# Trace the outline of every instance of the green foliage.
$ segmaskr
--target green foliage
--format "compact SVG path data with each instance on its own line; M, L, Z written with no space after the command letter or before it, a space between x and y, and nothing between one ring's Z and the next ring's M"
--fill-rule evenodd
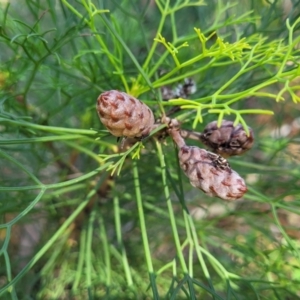
M287 1L226 1L158 0L154 1L26 0L22 5L17 1L0 5L0 89L0 169L0 299L272 299L300 298L299 258L299 222L295 222L300 215L299 188L299 120L300 34L300 2L295 0L286 12ZM146 102L160 119L174 105L182 108L175 116L185 127L200 130L212 119L233 118L234 122L253 127L256 137L256 146L245 157L232 159L230 163L246 180L249 190L244 198L236 203L227 203L208 197L192 187L182 175L177 159L176 150L168 138L165 145L147 138L120 153L116 138L110 136L98 119L95 108L98 93L112 89L122 90ZM161 90L164 86L174 87L190 76L197 82L197 92L188 99L162 100ZM286 123L293 124L295 133L276 135L273 129Z

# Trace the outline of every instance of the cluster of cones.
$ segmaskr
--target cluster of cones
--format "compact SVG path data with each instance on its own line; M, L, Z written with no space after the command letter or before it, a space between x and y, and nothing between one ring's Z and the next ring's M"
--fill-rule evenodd
M232 169L225 158L236 155L241 155L252 147L254 140L252 128L248 128L248 135L240 124L234 126L234 122L223 120L219 128L216 121L209 123L205 128L203 133L199 133L180 129L179 122L175 119L166 118L162 121L167 125L167 132L172 138L179 149L178 155L181 168L189 179L191 184L211 196L215 196L225 200L235 200L241 198L247 190L244 179L236 172ZM149 107L139 100L123 92L113 90L102 93L97 100L97 111L101 121L112 135L119 137L136 138L140 139L149 135L151 131L159 126L155 121L153 113ZM200 141L206 146L210 148L212 152L200 148L195 146L188 146L185 142L186 138L196 139Z

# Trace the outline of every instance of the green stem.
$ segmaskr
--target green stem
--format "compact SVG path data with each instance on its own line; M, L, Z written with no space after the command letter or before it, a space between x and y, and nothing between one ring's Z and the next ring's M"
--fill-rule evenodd
M45 185L44 186L45 189L55 189L69 186L91 178L98 174L109 166L112 164L109 161L108 163L104 164L100 167L90 172L78 177L77 178L62 182ZM30 190L41 189L41 186L37 185L33 186L27 186L21 187L17 186L13 187L0 187L0 191L21 191Z
M0 296L7 291L8 288L12 286L20 280L43 256L50 248L50 247L54 245L55 241L63 234L75 219L82 211L89 202L92 196L94 196L99 187L102 183L102 182L103 181L99 180L99 184L92 190L89 193L86 198L77 208L66 220L60 227L56 232L36 254L18 274L17 276L12 279L9 283L3 286L0 290Z
M14 164L22 171L28 175L29 177L30 178L37 184L39 189L44 188L44 186L42 182L33 174L21 163L17 160L0 149L0 156L4 157L7 161L9 161Z
M84 259L84 258L86 251L86 229L84 228L82 228L80 236L80 242L79 246L80 246L78 262L77 267L74 284L72 286L72 290L75 291L77 290L79 285L80 279L83 273Z
M156 38L160 32L161 34L162 29L164 25L167 14L168 13L166 13L169 7L169 1L171 0L166 0L164 8L164 10L160 19L160 22L156 32ZM154 41L145 61L143 65L143 70L146 70L153 56L157 46L158 42L156 41ZM140 75L138 78L138 83L140 80Z
M96 215L96 211L94 210L93 210L90 215L87 232L86 245L86 253L85 257L86 271L86 281L89 299L93 299L93 295L92 290L93 286L92 283L92 271L92 247L93 233L94 223Z
M145 254L146 262L149 274L154 299L159 299L159 297L156 284L154 275L154 271L151 256L150 245L149 245L147 233L146 228L145 216L144 215L142 199L141 193L139 176L137 164L136 160L133 160L133 176L135 189L138 212L140 223L142 238Z
M100 214L99 218L100 232L100 236L102 241L103 249L103 254L105 263L106 271L106 286L109 287L111 286L111 263L110 258L109 243L105 228L105 226L102 214Z
M281 224L277 214L276 206L275 204L270 202L270 204L272 212L275 222L275 223L280 231L284 238L287 243L295 253L298 258L298 260L300 259L300 255L298 247L295 244L290 238L285 231Z
M204 260L204 258L201 251L201 247L199 245L199 241L197 235L196 229L191 216L186 212L185 211L186 216L185 217L187 218L191 232L193 240L193 244L194 244L197 255L198 258L201 265L201 267L204 273L204 275L208 281L212 290L215 290L211 281L211 277L209 273L208 269Z
M125 248L122 239L121 217L120 210L119 200L118 196L114 196L113 200L114 204L114 216L116 232L118 247L121 251L122 261L126 278L126 279L128 286L134 285L133 284L133 282L131 273L127 257Z
M44 131L48 132L61 133L65 134L66 133L82 134L87 135L95 135L99 132L93 130L89 130L73 128L58 127L52 126L48 126L36 124L24 121L18 121L2 118L0 116L0 123L2 122L20 126L22 128L26 127Z
M184 273L190 275L183 255L182 253L180 241L174 214L172 205L171 200L170 193L167 181L167 177L165 160L161 145L158 141L156 144L157 148L160 162L161 171L163 187L164 187L164 193L167 203L172 230L178 257L182 268Z
M32 209L33 209L36 204L40 201L46 190L46 188L42 188L41 190L34 200L20 213L14 218L8 222L3 224L0 224L0 229L3 228L8 228L13 225L15 224L22 218Z

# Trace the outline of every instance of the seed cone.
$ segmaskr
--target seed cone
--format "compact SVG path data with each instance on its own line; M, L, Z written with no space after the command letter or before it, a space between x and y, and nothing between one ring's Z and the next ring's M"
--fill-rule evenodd
M212 122L208 124L205 128L203 132L200 136L200 140L214 152L219 154L225 157L237 155L240 155L249 150L253 146L254 140L253 130L249 126L249 137L241 124L234 126L232 121L223 120L220 127L217 126L217 121Z
M225 200L235 200L241 198L247 190L246 184L239 174L230 168L227 160L216 154L194 146L186 146L184 140L181 136L178 129L170 129L169 133L179 148L178 156L180 165L185 174L189 179L191 184L195 187L200 189L210 196L215 196Z
M115 90L103 92L98 98L96 108L101 121L112 135L119 137L135 137L142 138L148 136L154 124L154 115L150 108L139 100L123 92Z
M180 148L178 156L181 167L193 186L200 189L210 196L215 196L225 200L235 200L242 197L247 190L244 180L240 177L238 173L231 169L226 160L215 154L194 146L185 146Z

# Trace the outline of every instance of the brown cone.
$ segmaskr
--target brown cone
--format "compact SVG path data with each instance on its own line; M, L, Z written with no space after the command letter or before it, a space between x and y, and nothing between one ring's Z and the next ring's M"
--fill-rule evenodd
M241 198L247 190L244 180L240 177L238 173L231 169L226 160L218 155L193 146L185 146L180 148L178 156L181 167L193 186L200 189L210 196L215 196L225 200L235 200Z
M179 149L178 158L179 156L179 162L181 167L193 186L200 189L210 196L215 196L225 200L235 200L241 198L247 190L244 180L240 177L238 173L231 169L227 161L227 160L216 154L194 146L187 146L181 136L179 128L170 128L168 131Z
M240 155L249 150L253 146L254 140L253 130L249 126L249 136L247 136L246 132L241 124L234 126L232 121L223 120L220 127L217 126L217 121L212 122L207 125L204 130L200 137L201 141L207 146L214 152L219 154L225 157L237 155Z
M146 137L150 132L154 124L154 116L150 108L139 100L123 92L115 90L103 92L98 98L96 108L101 121L112 135L119 137Z

